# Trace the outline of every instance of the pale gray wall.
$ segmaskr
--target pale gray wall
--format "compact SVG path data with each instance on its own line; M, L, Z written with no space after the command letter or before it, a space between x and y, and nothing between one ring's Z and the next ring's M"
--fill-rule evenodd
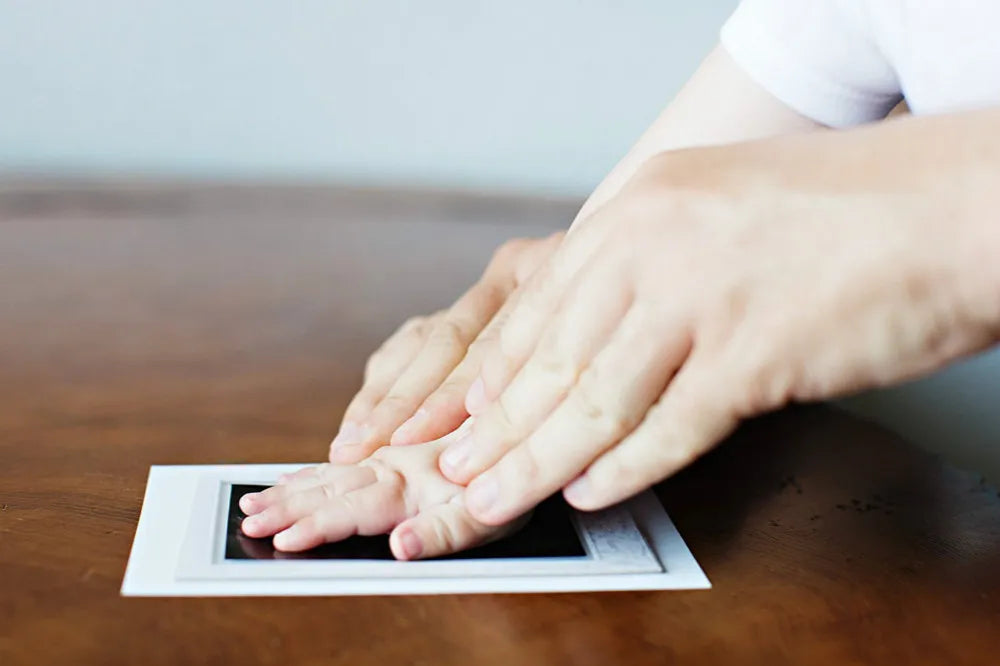
M0 171L151 173L184 175L309 177L366 182L393 182L585 195L671 96L715 41L717 30L737 0L671 0L500 2L449 0L380 1L164 0L0 0ZM916 384L847 401L850 408L884 421L907 436L1000 478L1000 410L995 409L1000 355L993 353Z
M355 180L421 182L479 188L584 193L595 184L706 54L736 0L697 2L674 0L500 2L477 0L305 0L291 3L271 0L0 0L0 169L94 169L195 174L309 176Z

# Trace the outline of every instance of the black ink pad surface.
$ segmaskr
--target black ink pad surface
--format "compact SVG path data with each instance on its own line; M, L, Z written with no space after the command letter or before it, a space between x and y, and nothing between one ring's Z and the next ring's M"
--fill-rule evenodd
M540 504L535 510L529 522L515 534L500 540L440 559L538 558L543 557L584 557L586 553L571 519L571 509L559 495L554 495ZM392 560L388 535L368 536L354 536L340 542L328 544L300 553L284 553L274 549L270 538L253 539L243 534L240 525L245 515L239 507L239 500L243 495L264 490L267 485L232 484L228 512L225 554L226 560L269 559L360 559Z

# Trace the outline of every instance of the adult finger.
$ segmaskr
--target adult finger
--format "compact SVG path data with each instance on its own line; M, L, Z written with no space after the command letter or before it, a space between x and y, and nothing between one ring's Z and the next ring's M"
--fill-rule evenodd
M558 408L522 443L511 450L490 469L478 476L468 487L466 498L470 513L478 520L491 524L501 523L521 513L571 481L604 451L613 446L637 426L649 408L661 394L669 379L689 350L689 339L681 327L655 326L639 308L632 308L612 339L593 361Z
M513 378L534 349L551 319L562 303L581 270L600 247L607 233L605 225L590 225L563 239L545 262L538 268L518 291L517 300L499 331L496 343L488 348L482 360L480 377L482 385L475 381L470 390L481 390L486 401L494 400Z
M489 467L531 434L565 398L597 353L609 341L631 304L631 290L626 281L620 278L615 262L605 261L601 266L588 270L555 315L537 347L513 380L476 420L469 436L449 447L440 459L441 470L448 479L456 483L465 484Z
M413 444L432 440L451 432L462 423L477 406L485 407L485 401L477 402L478 397L474 397L470 403L467 399L471 385L478 377L483 356L496 339L499 330L514 300L511 296L470 346L464 357L437 389L426 398L413 419L403 424L393 435L390 443L396 445Z
M418 317L410 319L367 360L363 386L350 402L346 410L338 434L330 444L330 456L333 460L334 451L355 445L366 439L364 422L390 389L398 377L420 351L438 315L430 317ZM370 452L359 447L348 456L339 456L339 462L354 462L363 458Z
M385 443L390 441L398 428L402 431L394 437L397 443L409 440L416 443L413 437L422 424L430 420L431 412L419 409L427 397L442 384L464 357L472 343L501 307L513 287L513 280L497 280L489 271L484 278L465 293L434 325L421 350L368 417L366 437L371 441Z
M424 400L413 416L402 424L391 436L390 443L396 445L413 444L433 440L455 429L480 402L478 392L468 404L466 399L472 385L478 376L484 353L494 341L516 299L514 295L516 286L524 283L555 249L563 237L565 232L558 232L542 240L522 241L516 245L506 244L513 256L513 289L503 294L503 303L468 347L463 357L446 378ZM501 265L498 270L511 272L507 265ZM499 261L503 260L503 256L498 253Z
M595 510L614 504L643 490L683 468L717 443L734 429L739 420L735 402L727 398L724 379L720 381L717 363L693 355L667 387L661 398L648 412L639 427L619 444L592 462L585 472L565 488L564 496L571 505L582 510Z

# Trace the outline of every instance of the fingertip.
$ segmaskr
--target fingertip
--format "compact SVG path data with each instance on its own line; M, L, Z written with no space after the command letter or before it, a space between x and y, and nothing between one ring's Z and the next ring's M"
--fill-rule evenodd
M252 538L256 538L264 534L260 534L261 528L260 520L255 516L252 516L245 518L241 521L240 526L241 531L247 536Z
M590 511L600 508L594 500L593 488L590 479L585 475L581 475L571 482L563 489L562 494L566 502L575 509L583 511Z
M499 483L492 473L484 473L472 481L466 489L464 501L466 509L473 518L484 525L498 526L508 521L509 510L502 506Z
M276 549L285 552L293 552L303 550L311 546L305 544L307 534L305 527L301 521L294 524L290 527L274 535L272 542Z
M256 500L259 493L249 493L242 496L239 500L239 507L245 514L250 515L256 512Z
M421 443L421 438L422 432L429 419L429 411L425 408L421 407L408 419L397 428L392 434L389 441L390 445L409 445Z
M469 481L466 463L470 456L473 445L470 433L462 437L445 448L438 460L439 471L451 482L463 485Z
M281 532L273 536L272 540L272 544L276 550L286 552L289 550L287 546L287 537L285 536L285 532Z
M394 557L398 560L408 561L420 558L424 550L424 545L419 535L410 526L400 526L391 533L390 538L390 548Z
M480 376L472 383L467 392L465 398L465 404L466 410L470 415L474 416L482 412L486 407L488 403L486 395L484 379Z

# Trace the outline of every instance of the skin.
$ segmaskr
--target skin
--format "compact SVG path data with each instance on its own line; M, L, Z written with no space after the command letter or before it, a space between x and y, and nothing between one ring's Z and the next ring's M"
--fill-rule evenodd
M408 447L382 447L360 463L344 465L326 464L306 468L279 480L278 484L262 492L245 495L239 505L248 516L242 523L242 531L249 537L273 537L274 546L280 551L291 552L306 550L326 542L340 540L356 534L367 535L390 533L390 546L395 557L404 560L436 556L469 548L504 536L519 525L515 521L502 525L486 525L472 518L464 506L462 487L447 480L439 471L438 457L447 444L468 430L466 426L439 440Z
M434 486L449 500L432 506L448 506L460 487L442 474L439 458L447 443L458 440L459 433L437 442L487 403L483 383L477 381L484 352L491 344L530 276L558 249L564 234L542 239L516 239L499 248L478 282L447 310L408 321L375 352L367 364L363 386L347 408L339 433L330 446L330 460L338 465L380 466L385 457L404 487L388 488L372 482L364 494L385 493L382 506L390 509L361 526L362 517L344 508L340 496L345 488L333 480L337 466L310 468L278 485L285 488L244 500L243 510L249 514L271 509L269 515L284 515L283 520L247 521L245 528L251 536L274 536L277 549L291 551L346 537L345 524L359 533L390 532L394 555L408 560L401 535L419 541L419 557L450 553L505 534L511 525L486 525L462 510L431 509L431 503L416 513L399 509L398 499L411 487ZM791 111L749 79L722 50L716 49L631 149L591 194L574 220L575 227L614 197L645 162L662 151L697 145L708 145L817 129L819 125ZM326 516L347 512L348 517L339 529L323 528L318 520L307 524L308 538L281 536L291 525L310 516ZM324 486L330 495L326 503L315 504L317 486ZM395 459L397 448L418 449L420 455Z
M827 132L783 107L739 73L725 55L717 51L590 198L564 239L555 239L520 269L516 255L491 264L480 283L448 311L453 320L467 323L461 335L434 334L442 320L404 327L374 358L349 416L331 455L348 466L304 473L270 495L265 513L294 512L295 522L247 523L248 535L275 535L277 548L293 550L358 533L391 532L396 557L447 553L504 533L515 518L560 488L570 503L583 510L608 506L670 475L722 440L740 420L796 401L815 400L909 379L995 343L1000 324L997 264L998 239L992 217L999 203L994 181L1000 162L1000 111L891 121L851 131ZM428 527L413 531L421 548L403 548L402 533L425 516ZM475 418L465 429L440 441L404 446L451 430L470 414ZM366 488L345 492L338 479L368 474ZM284 531L301 520L311 526L306 539ZM384 478L358 469L388 465L391 473ZM423 407L418 428L401 427ZM404 450L414 458L391 458Z
M447 310L407 321L368 360L363 385L346 410L337 436L330 445L329 459L335 463L358 462L384 444L403 445L429 441L454 430L468 415L466 396L474 409L483 398L480 384L473 388L481 363L482 351L491 344L519 289L560 244L563 233L540 239L514 239L499 248L478 282ZM663 151L688 146L718 144L816 129L820 126L790 110L750 80L720 48L710 54L689 81L632 148L591 194L575 218L574 226L609 201L648 159Z
M819 400L911 379L996 343L1000 329L1000 227L994 218L1000 202L995 182L1000 166L1000 109L943 116L895 120L851 131L825 132L718 147L664 153L648 161L620 194L572 230L546 264L529 280L483 361L482 375L488 405L476 412L472 430L441 455L442 470L450 480L467 485L466 503L472 516L487 524L500 524L562 488L569 503L587 511L615 503L678 471L725 437L741 420L798 401Z
M329 459L337 464L358 462L389 442L399 445L430 441L455 430L467 417L465 397L477 375L481 361L479 352L491 341L501 322L510 296L554 250L563 237L562 232L543 239L517 239L507 242L496 251L482 278L448 309L429 316L409 320L374 353L367 363L363 386L347 407L338 435L330 445Z

